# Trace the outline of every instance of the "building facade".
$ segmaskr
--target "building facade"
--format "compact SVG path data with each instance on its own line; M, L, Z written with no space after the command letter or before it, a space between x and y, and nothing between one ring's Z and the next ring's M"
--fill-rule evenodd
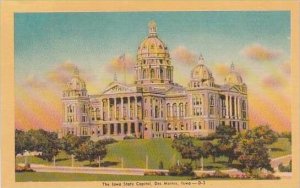
M115 78L102 93L95 95L88 95L85 82L80 77L78 69L76 68L72 79L67 84L62 97L63 113L63 123L59 135L73 134L79 136L90 136L94 139L99 139L111 137L117 139L122 139L126 136L132 136L144 139L166 137L175 137L182 134L198 137L204 137L216 130L216 127L222 124L232 126L238 131L242 131L248 129L248 110L247 87L239 73L235 71L233 63L231 66L231 70L225 78L224 85L215 84L213 74L205 64L204 58L200 56L198 64L191 70L190 80L186 88L174 82L173 68L168 48L162 40L158 37L156 23L152 20L148 25L149 32L147 37L142 41L138 48L135 70L135 82L132 84L127 84L120 82Z

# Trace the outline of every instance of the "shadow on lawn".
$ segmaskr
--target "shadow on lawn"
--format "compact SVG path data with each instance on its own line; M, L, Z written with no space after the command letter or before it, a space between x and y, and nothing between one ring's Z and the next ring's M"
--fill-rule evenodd
M101 167L106 167L115 166L119 164L119 162L105 161L106 162L101 162ZM93 164L87 164L83 166L94 167L99 167L99 163L91 163Z
M55 162L70 160L67 158L59 158L55 160L57 161Z
M279 148L270 148L272 152L273 151L285 151L283 149Z

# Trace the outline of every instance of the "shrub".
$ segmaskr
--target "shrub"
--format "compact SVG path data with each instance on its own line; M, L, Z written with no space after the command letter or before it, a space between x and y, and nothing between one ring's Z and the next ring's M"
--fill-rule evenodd
M131 139L136 139L136 137L131 135L127 135L129 136L126 136L122 139L126 140Z
M208 135L203 137L203 136L197 138L200 140L207 140L211 141L215 139L216 137L214 133L210 133L212 134L208 134Z
M185 163L183 164L177 164L171 167L170 167L169 171L169 175L172 176L181 176L192 175L194 174L193 171L191 164L192 163Z
M20 166L17 165L15 168L15 172L34 172L34 170L30 168L30 164L26 164L24 167Z
M166 172L154 171L148 171L144 172L144 175L147 176L166 176L167 175Z
M290 160L289 165L285 166L281 163L279 164L278 168L280 172L291 172L292 170L292 160L291 162Z
M112 138L106 138L102 140L97 141L100 143L104 145L112 144L113 143L117 142L118 141Z
M213 174L212 177L219 178L229 178L230 177L229 174L224 173L217 169Z

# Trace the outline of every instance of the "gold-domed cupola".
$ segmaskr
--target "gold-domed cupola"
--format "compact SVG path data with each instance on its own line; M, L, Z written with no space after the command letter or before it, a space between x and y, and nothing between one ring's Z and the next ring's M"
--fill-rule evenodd
M171 64L169 52L167 47L165 43L158 37L157 30L157 25L155 21L150 21L148 25L148 35L140 44L137 51L136 75L137 80L136 81L137 84L160 84L173 83L173 67Z
M206 86L213 86L214 84L214 79L210 70L209 70L205 64L205 61L202 55L199 56L198 64L192 69L191 74L191 80L188 87L195 88Z
M79 71L77 67L75 67L74 70L73 75L70 81L66 84L66 88L64 92L64 96L86 96L87 94L86 85L84 81L84 80L81 79L79 75Z
M231 66L231 70L229 74L225 77L225 84L230 85L243 85L243 81L241 76L240 75L237 71L235 71L234 65L232 62Z

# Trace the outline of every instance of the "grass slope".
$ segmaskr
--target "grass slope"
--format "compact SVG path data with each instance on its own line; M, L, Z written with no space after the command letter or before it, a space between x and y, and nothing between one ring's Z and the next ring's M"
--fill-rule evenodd
M37 181L42 182L49 182L56 181L54 182L63 181L145 181L158 180L156 181L163 180L190 180L191 178L192 177L181 176L183 177L169 176L141 176L119 175L113 175L95 174L91 174L69 173L59 173L39 172L25 172L21 173L16 173L16 182L26 182L30 181L37 182Z
M172 143L172 139L156 139L146 140L141 139L137 140L126 140L111 144L107 146L107 155L102 161L102 166L117 167L121 167L121 158L123 158L125 168L146 168L146 154L148 157L148 168L154 169L158 169L159 163L162 160L164 167L164 169L168 169L171 165L175 164L177 160L183 161L190 161L188 160L182 160L180 154L176 150L171 147ZM291 145L286 138L279 138L277 142L276 142L268 147L272 149L270 153L271 158L274 158L290 154L291 152ZM229 168L227 165L227 157L220 157L216 159L216 163L213 163L211 158L204 159L204 169L224 169ZM71 166L71 161L70 157L64 152L60 152L56 159L56 165L61 166ZM28 157L28 162L31 163L50 165L53 163L41 159L36 157ZM90 162L86 161L80 162L81 161L75 161L75 166L88 166ZM15 159L17 163L24 163L24 157L19 157ZM93 166L98 166L95 162ZM201 145L201 141L196 141L200 143Z

